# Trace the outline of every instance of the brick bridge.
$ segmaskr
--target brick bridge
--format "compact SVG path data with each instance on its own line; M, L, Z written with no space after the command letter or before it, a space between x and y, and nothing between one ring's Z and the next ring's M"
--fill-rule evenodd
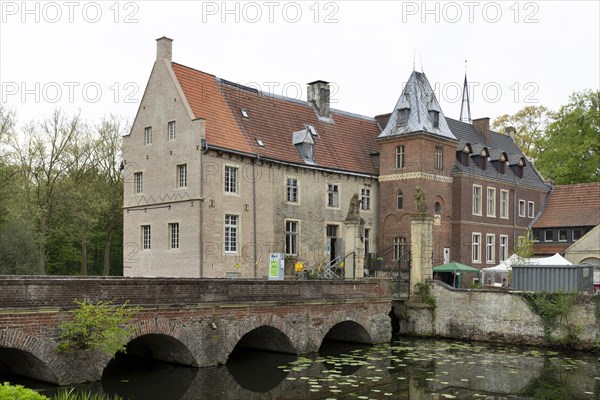
M60 322L72 318L73 300L86 298L90 301L113 300L117 304L127 302L142 309L129 324L135 328L127 347L128 353L149 356L159 360L200 367L225 363L236 345L296 354L317 352L324 338L360 343L379 343L389 341L391 336L390 312L392 296L389 281L376 279L356 281L272 281L209 279L82 277L19 277L3 276L0 280L0 369L62 385L100 380L104 369L113 356L92 352L62 354L57 352L57 328Z

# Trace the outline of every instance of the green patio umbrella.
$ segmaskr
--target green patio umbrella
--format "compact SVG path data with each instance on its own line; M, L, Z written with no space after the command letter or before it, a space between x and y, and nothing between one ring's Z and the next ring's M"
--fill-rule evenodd
M433 267L433 272L446 272L455 273L454 278L456 281L456 273L464 273L466 272L477 273L479 277L480 270L457 262L453 262Z

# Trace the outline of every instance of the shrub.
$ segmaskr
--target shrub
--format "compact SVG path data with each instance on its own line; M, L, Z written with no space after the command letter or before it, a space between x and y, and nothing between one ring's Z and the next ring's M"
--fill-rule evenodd
M49 400L46 396L42 395L35 391L31 389L26 388L20 385L12 385L8 382L4 382L4 383L0 385L0 400Z

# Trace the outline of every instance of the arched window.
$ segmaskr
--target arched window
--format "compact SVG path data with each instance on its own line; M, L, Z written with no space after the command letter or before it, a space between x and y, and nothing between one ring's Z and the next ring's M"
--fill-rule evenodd
M440 202L437 202L436 200L434 207L435 214L440 215L441 213L441 206Z
M401 190L400 189L397 193L397 209L403 209L403 194Z

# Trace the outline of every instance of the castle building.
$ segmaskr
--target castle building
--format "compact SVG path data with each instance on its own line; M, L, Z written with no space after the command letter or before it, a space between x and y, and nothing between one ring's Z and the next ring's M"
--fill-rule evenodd
M414 197L417 186L423 188L428 213L433 216L433 265L457 261L480 268L492 266L509 257L514 245L541 210L550 189L516 146L513 138L489 129L489 118L455 120L445 117L425 74L413 71L392 112L372 118L330 108L330 84L320 80L307 84L307 102L278 96L228 81L172 61L172 40L164 37L157 40L157 57L130 133L124 139L124 276L265 278L270 253L285 253L288 266L298 261L314 269L336 264L347 278L358 278L377 270L409 263L411 251L410 218L417 211ZM525 201L525 213L519 208Z

